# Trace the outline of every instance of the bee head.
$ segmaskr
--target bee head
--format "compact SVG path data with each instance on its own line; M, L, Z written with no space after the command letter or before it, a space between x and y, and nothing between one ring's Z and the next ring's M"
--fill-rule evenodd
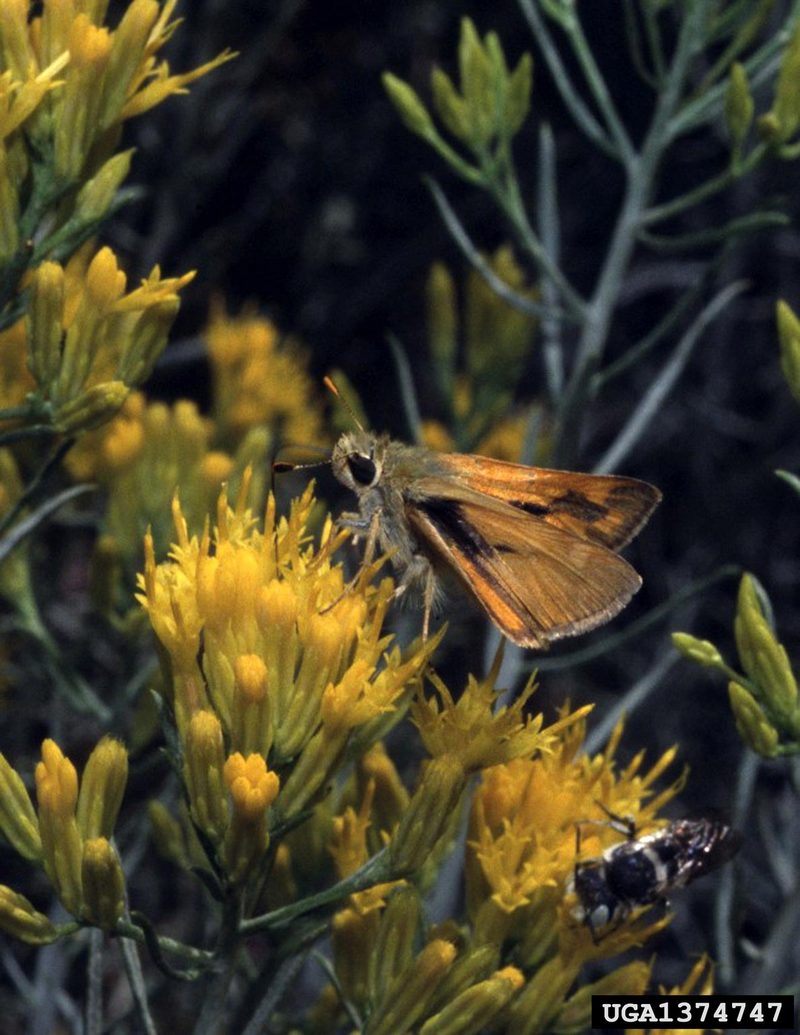
M336 478L354 492L359 493L374 486L380 480L383 466L383 448L374 434L361 430L346 433L341 436L333 450L331 457L331 467Z

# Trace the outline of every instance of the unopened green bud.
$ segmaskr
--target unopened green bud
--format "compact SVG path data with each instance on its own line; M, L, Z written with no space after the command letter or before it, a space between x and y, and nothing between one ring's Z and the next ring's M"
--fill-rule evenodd
M771 111L759 117L756 121L756 127L759 135L764 142L770 144L780 142L781 138L781 128L780 123L776 115Z
M675 632L672 636L672 642L676 649L685 657L699 664L710 667L721 667L725 665L721 654L716 646L708 640L699 639L687 633Z
M788 304L784 300L779 300L776 307L777 322L781 354L781 365L784 376L791 391L795 398L800 402L800 321Z
M511 136L517 132L524 122L530 110L530 104L532 89L533 61L530 53L525 52L509 78L505 105L504 118L507 134Z
M459 59L461 91L465 99L470 127L470 138L473 148L479 150L486 146L495 130L497 115L495 108L494 76L491 62L487 51L482 44L479 36L471 19L464 17L461 22L461 32L458 51Z
M764 703L778 724L789 728L795 723L798 694L797 684L785 649L777 640L763 613L752 577L744 574L740 585L734 629L739 654L744 670L757 686Z
M431 88L433 101L436 112L447 130L455 137L466 142L470 139L470 123L465 100L457 91L450 77L440 67L434 67L431 76Z
M46 944L55 940L58 936L57 930L48 917L37 911L25 897L6 886L0 884L0 930L28 944Z
M734 681L729 684L729 698L737 729L742 740L755 752L763 757L776 757L779 741L779 733L769 721L759 704L747 689Z
M754 107L754 101L750 90L746 71L743 65L737 62L732 64L726 92L724 113L726 124L735 149L738 151L748 132L753 119Z
M424 138L429 138L435 135L435 129L430 115L418 95L409 84L388 72L384 72L382 76L382 82L389 97L402 120L408 129Z
M783 144L792 137L800 124L800 23L798 23L791 39L784 52L772 107L769 115L773 117L777 126L777 140Z
M452 276L444 263L436 262L431 267L427 283L427 306L428 334L431 350L442 386L451 388L457 348L457 309L455 285Z

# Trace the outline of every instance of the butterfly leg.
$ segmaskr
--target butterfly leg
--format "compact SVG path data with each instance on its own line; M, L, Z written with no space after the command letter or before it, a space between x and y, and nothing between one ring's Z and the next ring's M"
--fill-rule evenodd
M336 522L337 527L351 529L357 532L367 531L367 537L361 563L357 572L344 587L339 595L319 613L324 615L331 610L346 596L351 592L357 584L363 572L373 561L377 545L380 526L380 511L376 510L369 519L358 513L344 513L340 515Z
M423 642L427 641L429 635L430 621L436 590L436 579L433 567L428 559L420 554L415 554L405 568L400 582L394 591L393 599L398 599L410 588L422 588L423 617L422 638Z

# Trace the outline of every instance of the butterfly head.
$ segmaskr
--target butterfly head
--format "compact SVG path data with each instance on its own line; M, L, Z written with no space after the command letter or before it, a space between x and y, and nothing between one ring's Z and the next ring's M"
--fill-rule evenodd
M384 443L373 434L360 429L342 434L333 450L331 457L331 467L336 478L346 486L358 494L375 487L380 480L383 472L383 463L385 450Z

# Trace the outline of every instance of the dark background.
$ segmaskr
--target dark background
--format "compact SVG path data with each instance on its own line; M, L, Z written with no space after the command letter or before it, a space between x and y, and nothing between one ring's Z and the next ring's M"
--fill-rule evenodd
M155 395L205 394L204 365L190 347L206 318L209 291L222 291L232 309L251 299L306 344L316 376L340 366L362 393L373 428L407 436L386 335L395 332L409 354L424 416L437 416L426 352L424 286L431 262L442 258L461 277L467 268L437 216L421 176L430 171L441 181L476 244L488 251L507 239L507 229L488 198L456 181L431 150L402 126L379 81L385 68L408 80L426 101L431 66L438 63L455 76L459 19L468 13L480 32L496 29L512 66L526 48L535 54L533 117L515 142L515 154L523 189L533 201L537 122L551 123L557 146L563 266L579 290L591 290L620 203L623 180L615 165L591 149L570 123L515 4L453 4L424 0L405 3L240 2L187 4L187 30L177 34L168 55L175 68L187 68L231 45L242 55L132 127L137 150L132 175L147 193L109 232L143 274L157 261L168 275L196 267L200 274L186 292L175 334L177 350L163 361L152 386ZM773 305L780 296L800 306L800 247L794 218L791 226L747 238L723 265L714 287L742 278L749 287L703 335L682 378L625 465L625 473L651 480L664 491L664 504L628 555L645 577L645 587L614 627L619 629L727 563L755 572L771 594L781 638L791 655L799 634L797 525L800 503L772 471L800 469L798 410L780 375ZM674 814L716 807L733 813L742 757L722 679L681 660L629 720L622 758L646 746L650 761L675 741L693 773ZM669 631L680 628L714 641L735 665L732 631L738 577L721 579L638 638L595 662L542 675L541 703L599 701L598 718L669 649ZM757 945L765 938L781 901L765 846L777 840L796 875L798 826L776 817L790 807L790 764L775 762L758 769L754 807L738 820L747 826L741 871L750 889L737 906L745 934ZM611 360L637 340L702 271L713 253L701 250L669 257L637 254L606 352ZM635 77L626 56L619 3L581 4L586 33L626 122L637 139L647 126L653 96ZM685 216L671 231L706 230L771 199L797 214L796 165L776 163ZM586 418L579 466L590 470L675 346L671 339L602 396ZM724 134L712 128L678 141L661 176L672 197L722 169L727 155ZM679 981L688 953L707 947L712 924L708 894L700 890L665 940L679 964L665 972ZM443 663L452 685L482 664L481 652L456 621L453 649ZM537 396L538 367L526 395Z
M533 200L537 122L550 122L557 142L563 266L580 291L591 290L621 199L622 179L616 167L589 147L568 119L516 5L410 0L404 4L187 0L181 12L186 22L166 51L174 70L190 69L230 45L241 56L128 127L125 143L136 145L131 178L144 194L109 226L105 239L126 258L131 273L144 275L157 262L166 276L197 268L198 277L185 291L172 345L148 387L156 397L209 399L206 371L198 336L207 318L209 293L220 291L233 311L251 300L306 345L315 377L339 366L361 392L373 428L407 436L386 334L395 332L409 354L424 416L437 416L426 352L424 287L430 264L443 258L460 280L468 268L438 218L421 176L430 171L441 181L476 244L488 252L507 239L507 230L488 198L456 181L433 152L403 127L380 84L380 72L391 69L426 98L433 63L455 75L459 19L470 14L481 32L496 29L512 66L526 48L535 54L533 117L514 145L523 190ZM647 479L663 489L664 503L628 555L646 581L642 592L612 626L616 632L727 563L755 572L771 594L781 640L793 656L800 633L797 533L800 501L772 472L778 467L800 471L799 411L781 377L773 307L780 296L800 308L797 165L776 164L689 214L675 231L711 228L771 196L793 215L792 225L747 239L723 266L715 287L743 277L749 287L704 334L679 382L621 472ZM713 807L735 813L742 758L722 678L680 660L629 720L620 755L625 762L644 746L650 763L676 741L692 774L673 816ZM549 713L567 694L575 705L597 700L596 722L670 649L669 632L677 628L714 641L735 665L732 631L738 577L721 579L643 634L597 661L543 673L538 701ZM735 908L740 935L762 946L798 878L798 823L791 762L760 765L752 807L738 821L745 825ZM607 359L620 355L666 312L678 291L694 282L712 254L703 250L666 258L638 253L613 328ZM580 4L587 35L627 124L637 138L644 131L652 103L625 56L619 3ZM579 467L590 470L669 356L673 338L601 396L586 418ZM680 901L677 921L659 944L660 979L679 981L687 972L687 956L714 946L711 893L701 884ZM708 130L677 142L662 176L670 197L722 169L728 155L723 135ZM455 690L467 670L480 671L484 659L470 617L455 617L451 650L442 660L441 673ZM753 990L764 973L739 954L738 991ZM790 958L772 972L775 982L797 977ZM544 376L536 363L525 397L536 398ZM595 641L589 636L556 652L564 655ZM321 485L342 506L331 479Z

